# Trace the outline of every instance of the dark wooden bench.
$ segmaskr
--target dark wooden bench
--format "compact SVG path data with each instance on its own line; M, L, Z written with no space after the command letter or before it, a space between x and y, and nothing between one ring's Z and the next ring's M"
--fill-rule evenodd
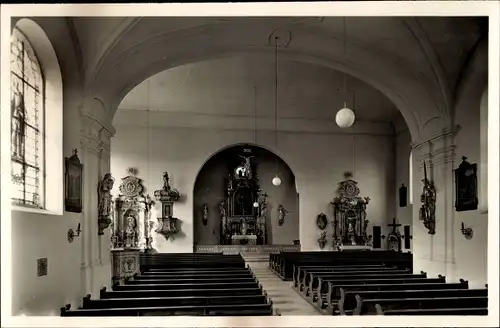
M268 316L273 315L272 301L266 304L246 304L224 305L184 306L153 307L133 308L90 309L84 309L70 310L69 304L61 309L61 317L79 317L88 316L97 317L120 316L166 316L177 315L200 316Z
M251 288L255 288L259 287L259 283L255 282L251 282L233 283L234 282L217 283L191 284L193 283L177 284L136 284L114 285L112 289L117 291L126 290L168 290L191 289L224 289Z
M318 274L317 277L337 279L367 279L379 277L394 278L399 278L407 276L411 274L408 270L391 270L387 271L377 271L345 272L322 274ZM299 289L305 297L308 297L310 293L316 292L311 288L311 283L314 279L308 279L299 285ZM306 278L310 275L308 274Z
M149 297L163 297L186 296L204 296L249 295L263 295L263 290L261 286L260 287L248 288L241 288L233 289L235 288L215 289L188 289L166 290L141 290L107 291L106 287L102 288L100 292L100 299L109 298L131 298L136 297L140 298Z
M179 268L175 270L154 270L156 271L150 270L141 272L141 275L167 275L190 274L211 274L234 273L245 273L251 271L247 268L226 268L222 269L224 270L213 268Z
M304 292L306 296L309 296L311 291L315 291L318 286L319 278L336 277L340 275L365 275L404 274L410 274L409 269L404 269L378 268L366 270L362 269L355 269L347 271L332 271L324 272L307 271L302 282L299 285L300 290Z
M133 280L128 280L126 284L174 284L197 283L224 283L228 281L229 278L231 282L252 282L256 280L253 276L249 275L244 277L219 277L215 276L211 278L209 277L204 277L200 278L196 277L188 278L180 278L176 279L174 278L144 279L141 277L134 278Z
M340 252L282 252L278 255L270 256L270 268L279 276L284 280L293 280L293 266L324 266L339 265L384 264L388 266L396 266L400 268L407 268L412 269L412 254L392 251L344 251Z
M318 298L319 305L321 309L326 307L329 313L331 313L333 309L337 307L337 303L340 298L334 298L334 285L349 285L372 284L404 283L410 281L410 282L431 283L442 283L446 282L445 277L440 276L437 278L428 278L426 273L423 272L419 274L409 274L406 276L397 278L377 277L366 279L368 278L361 278L349 279L351 278L335 279L329 278L325 281L321 281L319 286L322 288L327 284L327 291L326 296L323 292L323 290L318 288L317 295L319 292L322 298Z
M210 305L253 304L267 304L267 295L249 295L217 296L180 296L170 297L122 298L91 299L91 295L87 295L83 300L83 309L95 309L118 308L160 307L165 306Z
M445 308L423 309L411 309L389 310L385 310L378 304L375 305L377 315L398 315L396 316L407 315L415 316L418 315L436 315L440 316L447 315L457 315L461 316L466 315L488 315L488 307L468 308Z
M337 305L343 297L341 290L345 292L354 293L357 291L405 291L409 290L413 291L422 290L464 290L469 288L468 282L464 281L457 283L448 283L444 282L436 283L431 283L425 282L421 283L409 282L401 283L371 284L349 285L344 284L334 285L331 302L331 306L328 310L329 314L335 314L340 311Z
M235 277L233 278L240 277L253 277L253 274L250 272L228 273L221 272L216 274L217 273L212 274L208 273L194 274L190 274L166 275L162 274L154 275L144 275L142 274L134 277L134 279L148 280L149 279L171 279L175 280L176 279L205 278L205 279L213 277L216 278L230 278Z
M354 315L372 314L376 314L375 305L389 306L393 309L418 308L438 308L449 307L453 308L464 307L487 307L487 289L458 289L430 290L411 290L383 291L345 291L341 288L341 298L338 303L340 315L345 314L345 310L354 310ZM469 300L472 303L468 304L465 300Z
M346 271L352 271L353 269L366 270L377 268L387 268L387 266L380 264L375 264L373 265L362 265L330 266L302 266L298 267L294 265L293 284L294 287L298 287L299 282L303 280L306 273L310 271L319 272L323 272ZM391 269L396 269L396 267L392 266Z

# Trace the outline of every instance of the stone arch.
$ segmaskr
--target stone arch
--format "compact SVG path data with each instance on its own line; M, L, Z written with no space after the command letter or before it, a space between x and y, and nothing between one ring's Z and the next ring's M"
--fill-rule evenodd
M222 147L208 157L198 171L193 186L192 200L193 220L193 244L203 247L208 245L221 244L226 245L226 241L222 240L221 219L219 212L219 203L228 196L225 191L227 187L227 161L233 161L233 156L240 153L241 148L253 148L252 154L258 158L259 187L267 194L267 215L263 216L266 228L265 240L258 239L266 245L275 244L281 244L292 245L294 241L299 239L300 231L299 208L299 196L297 192L296 179L294 173L288 164L274 151L267 147L263 147L254 143L236 143ZM274 175L275 164L279 169L279 175L282 181L281 186L273 186L270 181ZM283 205L286 210L286 214L283 221L278 221L278 205ZM239 219L237 219L233 228L239 225Z
M342 40L307 30L294 30L292 26L293 40L289 46L281 52L280 56L298 61L311 63L338 70L351 75L369 84L387 96L401 112L411 132L413 143L448 129L451 126L447 102L441 93L433 91L433 87L419 78L417 74L400 63L398 64L388 56L361 44L350 44L349 57L342 54ZM198 27L166 35L156 35L130 49L109 56L107 65L102 65L96 76L93 93L100 93L103 100L108 103L110 119L114 116L117 107L126 94L137 85L154 74L180 65L251 52L271 53L271 47L252 36L243 39L240 33L232 31L231 27L237 31L242 26L221 23L208 26Z
M261 148L271 153L279 158L285 164L295 177L295 182L296 192L299 193L299 188L297 174L298 171L288 159L286 159L286 155L279 151L271 148L265 145L254 143L238 142L240 143L235 143L229 144L218 149L207 156L205 160L201 164L198 169L194 177L193 186L193 193L194 191L194 187L198 176L203 168L207 162L217 154L218 154L225 150L235 147L241 146L245 146L256 147Z

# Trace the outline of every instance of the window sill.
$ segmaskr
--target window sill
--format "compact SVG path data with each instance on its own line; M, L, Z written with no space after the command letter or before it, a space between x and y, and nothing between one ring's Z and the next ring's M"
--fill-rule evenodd
M17 205L11 205L11 211L16 212L22 212L38 214L44 215L61 216L63 215L63 213L59 213L57 212L44 209L25 207Z

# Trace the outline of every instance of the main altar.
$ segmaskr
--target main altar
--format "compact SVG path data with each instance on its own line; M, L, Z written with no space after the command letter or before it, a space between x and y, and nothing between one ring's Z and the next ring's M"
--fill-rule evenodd
M229 170L225 193L225 198L221 202L219 206L221 220L220 245L266 245L266 194L261 190L256 172L256 164L252 163L251 159L255 157L251 155L251 150L243 149L243 154L237 154L241 160L235 165L229 164Z

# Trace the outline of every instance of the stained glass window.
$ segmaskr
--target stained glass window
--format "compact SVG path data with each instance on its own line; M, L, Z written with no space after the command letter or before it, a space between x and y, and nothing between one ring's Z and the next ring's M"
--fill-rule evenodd
M44 90L44 81L39 62L32 46L22 32L18 29L14 28L11 39L10 63L11 67L11 129L12 199L13 204L43 208L44 198Z

